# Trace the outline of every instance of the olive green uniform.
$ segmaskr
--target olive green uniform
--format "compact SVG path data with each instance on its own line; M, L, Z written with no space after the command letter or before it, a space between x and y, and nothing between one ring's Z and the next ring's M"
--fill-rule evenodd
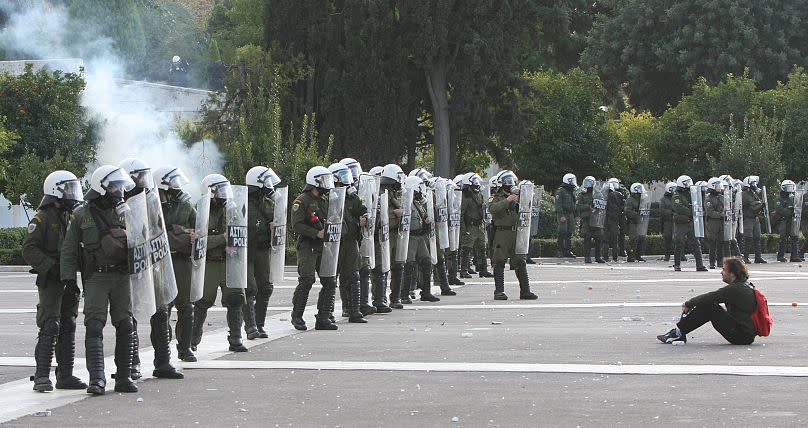
M195 361L190 348L192 335L194 306L190 299L192 266L191 255L192 246L190 233L195 229L196 212L194 207L188 202L172 197L165 197L162 206L169 244L178 293L173 303L177 310L177 321L175 333L177 340L177 348L180 359L185 360ZM163 191L160 191L161 195L169 195Z
M573 193L575 188L568 183L564 183L556 191L555 207L556 215L558 220L557 239L558 257L568 257L573 256L571 249L571 237L574 232L575 224L574 218L575 214L575 198Z
M659 204L661 215L662 231L664 247L664 260L669 262L672 249L673 233L674 224L673 220L672 201L672 193L668 193L666 192L661 199Z
M762 258L761 231L760 220L763 215L764 205L762 189L754 189L748 187L743 189L742 194L743 227L744 247L744 256L746 261L749 262L749 255L754 247L755 261L759 263Z
M39 377L50 387L49 375L54 350L57 363L57 389L75 383L81 388L87 387L72 375L75 355L75 335L80 291L74 282L71 287L65 287L60 278L59 254L70 218L68 213L50 204L38 212L29 223L22 250L23 257L37 275L36 283L38 292L38 299L36 321L39 331L35 354L37 369L34 376L36 390Z
M400 217L397 216L394 211L401 208L401 193L395 186L389 185L380 185L380 194L386 190L388 194L389 241L389 245L391 261L391 270L389 274L389 287L390 291L389 296L392 308L399 308L401 304L400 301L401 286L404 262L397 262L395 259L400 221ZM374 270L374 276L379 283L378 288L387 288L382 285L386 282L388 275L382 272L379 264ZM377 259L381 257L381 247L378 239L379 229L378 227L375 238L376 246L376 255ZM377 295L374 299L374 305L378 307L382 296Z
M618 241L620 236L620 226L624 221L624 212L625 200L622 194L618 191L612 190L608 190L607 194L606 217L604 228L603 250L602 253L608 261L609 253L609 247L612 247L612 260L617 262L618 258L620 245Z
M246 304L242 308L245 330L248 339L267 336L264 330L268 303L274 289L272 282L270 281L271 225L274 219L274 207L271 199L263 196L260 191L253 191L248 196L248 246Z
M729 255L729 241L724 241L724 222L725 216L724 209L724 195L713 190L709 190L705 201L705 212L706 224L705 230L709 246L709 260L710 268L715 268L716 265L723 266L723 258Z
M691 195L689 189L677 189L672 198L672 207L674 223L675 248L674 259L674 267L679 269L683 255L684 257L686 240L688 239L693 240L694 256L698 270L704 270L700 242L695 236L693 221Z
M487 238L483 221L485 213L483 203L483 194L478 190L467 189L462 191L463 196L461 204L461 224L460 245L463 251L461 269L461 277L465 277L469 272L470 261L473 251L476 270L480 277L489 277L491 276L487 269L487 257L486 244Z
M629 245L627 253L627 262L642 261L642 244L645 237L639 235L640 210L639 208L641 195L638 193L632 193L626 200L624 210L626 228L629 239Z
M99 387L102 391L106 384L104 369L103 330L109 312L112 323L116 330L115 361L117 369L115 386L131 384L130 373L132 361L134 328L128 272L128 263L126 251L107 254L101 245L102 235L100 229L125 230L124 221L112 208L100 208L98 204L100 198L91 201L77 210L67 230L62 247L60 260L61 280L66 281L76 281L76 272L81 271L84 290L84 310L86 331L85 342L87 367L90 378L90 388ZM96 224L91 209L99 220L102 224Z
M219 290L221 290L221 303L227 310L227 320L229 332L228 341L232 348L241 347L241 331L243 322L241 309L245 302L245 290L241 288L232 288L228 286L226 272L227 219L225 207L212 198L209 213L203 295L200 300L194 303L194 327L192 341L193 350L201 341L208 309L215 304Z
M305 191L294 200L292 207L290 222L294 231L298 234L297 249L298 283L293 296L292 324L301 325L305 328L302 318L311 288L315 281L315 273L319 274L320 266L323 250L323 240L317 237L318 232L324 228L326 223L329 203L326 194L321 197L314 196L311 191ZM322 286L318 299L317 325L329 326L335 302L336 277L319 277Z
M440 299L431 295L432 266L429 245L429 234L430 226L428 222L428 217L426 200L422 198L413 198L411 210L409 240L407 261L404 270L400 295L403 303L411 303L410 293L414 292L419 274L421 282L421 301L435 301Z
M798 236L793 236L792 231L795 198L793 193L785 192L781 192L777 201L775 210L779 218L778 224L779 242L779 248L777 256L778 261L785 262L786 260L784 256L787 248L789 239L791 244L791 252L790 261L795 262L801 261L798 252Z
M491 198L489 204L494 230L492 263L494 268L495 292L495 299L503 300L508 298L504 293L504 276L505 262L509 259L519 281L521 299L536 299L535 294L531 293L527 269L524 255L515 255L515 248L517 236L516 228L519 218L519 209L518 202L507 201L508 193L500 188Z
M342 308L342 315L348 317L355 322L363 317L359 307L361 297L361 291L359 285L359 269L364 261L359 252L359 244L361 240L360 217L367 215L367 207L363 204L358 195L354 194L346 194L344 205L342 232L338 261L337 270Z
M595 258L597 263L602 263L601 253L601 249L603 233L603 228L590 226L594 197L593 192L593 188L588 188L578 196L576 203L576 211L580 219L580 232L583 237L583 248L585 263L592 263L590 254L594 239Z

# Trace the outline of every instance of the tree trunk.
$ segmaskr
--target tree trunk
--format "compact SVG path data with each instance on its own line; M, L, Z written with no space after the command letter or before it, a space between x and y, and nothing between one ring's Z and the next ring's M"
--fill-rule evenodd
M435 161L434 174L443 177L451 178L450 125L447 86L447 74L448 70L446 58L442 57L437 59L425 70L427 86L431 101L433 116L434 148Z

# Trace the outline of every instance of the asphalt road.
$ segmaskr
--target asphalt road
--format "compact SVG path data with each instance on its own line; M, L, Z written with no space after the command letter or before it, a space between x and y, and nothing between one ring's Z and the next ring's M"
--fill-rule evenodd
M291 270L272 296L268 340L249 341L250 353L227 353L224 312L211 312L197 363L182 363L186 380L141 380L139 394L114 394L110 378L106 397L89 397L82 391L58 391L46 394L34 393L27 378L33 371L33 349L37 334L33 310L37 300L32 276L21 272L0 272L0 421L12 426L331 426L354 427L395 426L628 426L671 425L806 426L808 418L803 399L808 395L808 341L801 303L808 303L808 269L797 264L752 265L754 283L767 295L775 322L772 336L758 339L752 346L729 346L708 324L690 335L686 346L661 345L654 337L669 330L678 318L680 304L690 296L721 287L719 271L695 272L692 260L683 265L685 272L675 273L663 262L650 257L648 263L593 265L548 258L529 268L537 301L520 301L514 273L506 271L506 292L512 300L493 301L493 280L474 278L455 295L434 303L417 302L390 314L369 316L369 324L340 323L338 332L296 331L288 324L291 295L297 279ZM140 325L144 373L149 375L151 353L147 329ZM114 332L107 326L105 340L107 355L112 355ZM79 326L77 351L83 356L83 328ZM314 306L305 312L312 328ZM110 357L106 372L115 369ZM317 303L314 289L309 304Z

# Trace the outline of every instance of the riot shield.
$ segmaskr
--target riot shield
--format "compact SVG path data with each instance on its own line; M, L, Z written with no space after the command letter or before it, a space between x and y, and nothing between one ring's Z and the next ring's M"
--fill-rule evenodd
M436 229L435 228L435 217L433 193L430 189L427 189L426 196L427 214L429 231L428 232L429 250L432 264L434 265L438 263L437 254Z
M192 267L190 301L195 302L202 298L204 287L207 246L209 216L211 196L210 190L208 188L202 195L197 203L196 209L195 232L191 257Z
M532 209L534 192L534 184L526 180L519 184L519 218L517 224L517 231L515 247L515 254L520 255L528 255L531 230Z
M733 240L739 234L743 234L744 227L743 222L743 206L742 189L740 185L734 191L733 205L734 211Z
M791 237L799 237L800 233L800 226L803 208L803 201L805 193L805 189L798 188L795 193L794 198L794 206L793 217L791 225Z
M639 221L638 225L637 232L639 236L646 236L648 229L650 221L651 211L651 194L648 190L644 190L640 197L639 208Z
M172 261L161 204L157 191L148 191L147 196L147 205L149 217L149 223L150 239L149 244L150 262L152 266L153 280L156 296L156 304L163 307L174 301L178 293L177 285Z
M391 259L390 251L389 232L388 194L386 190L379 196L379 237L380 255L381 259L379 262L383 274L390 271Z
M335 188L330 190L328 195L329 199L329 204L327 218L324 228L323 248L319 274L320 278L336 277L337 271L338 260L342 228L346 187Z
M375 231L378 200L378 177L364 174L360 176L358 188L358 194L361 201L367 208L367 222L365 226L361 228L361 234L362 240L360 244L360 256L369 258L369 266L372 270L376 266L375 253L375 246L374 235Z
M449 247L448 212L447 191L446 182L442 179L437 179L435 185L435 200L436 216L437 242L438 248L444 249Z
M459 247L460 227L462 196L462 191L459 189L455 190L450 188L447 193L448 194L447 198L449 218L448 220L449 250L452 252L457 251Z
M596 182L593 186L593 191L592 212L590 216L590 227L599 228L604 228L606 215L607 199L608 194L606 184L601 182Z
M766 233L772 233L771 224L771 220L769 206L766 186L762 186L762 193L764 208L764 212L763 210L765 221Z
M541 200L543 195L544 185L539 185L541 186L534 187L534 191L532 207L531 216L531 225L530 236L533 237L538 236L539 232L539 228L540 212Z
M701 186L690 186L692 210L694 233L696 238L704 238L704 213Z
M271 231L270 262L270 281L276 284L280 283L283 279L285 263L286 243L287 235L286 227L287 223L288 187L276 188L272 197L273 201L273 221Z
M247 186L232 185L233 197L226 202L226 220L227 228L226 237L227 241L225 254L226 270L226 287L246 289L247 285L247 273L248 229Z
M399 263L406 263L408 252L409 239L410 223L414 189L411 188L407 189L402 187L401 196L401 205L402 215L399 224L398 237L396 245L395 261Z
M723 225L724 229L723 234L723 240L727 242L734 239L734 235L733 224L734 226L733 193L731 188L723 188L724 218Z
M480 191L482 193L483 205L483 220L485 225L490 225L491 223L492 217L489 206L489 202L491 195L491 189L489 184L487 180L482 183Z
M146 193L142 192L126 200L131 210L125 215L125 221L127 236L129 267L129 283L131 290L132 309L134 318L140 320L148 320L156 311L156 300L151 267L149 261L149 221L147 208Z

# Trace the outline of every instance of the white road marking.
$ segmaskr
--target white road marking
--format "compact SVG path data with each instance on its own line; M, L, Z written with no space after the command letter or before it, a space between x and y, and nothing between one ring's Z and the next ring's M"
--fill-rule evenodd
M36 313L36 308L7 308L5 309L0 309L0 315L7 314L19 314ZM267 311L284 311L288 312L291 311L291 306L270 306ZM217 306L209 309L208 312L226 312L226 308ZM83 307L81 307L77 310L80 314L83 313Z

